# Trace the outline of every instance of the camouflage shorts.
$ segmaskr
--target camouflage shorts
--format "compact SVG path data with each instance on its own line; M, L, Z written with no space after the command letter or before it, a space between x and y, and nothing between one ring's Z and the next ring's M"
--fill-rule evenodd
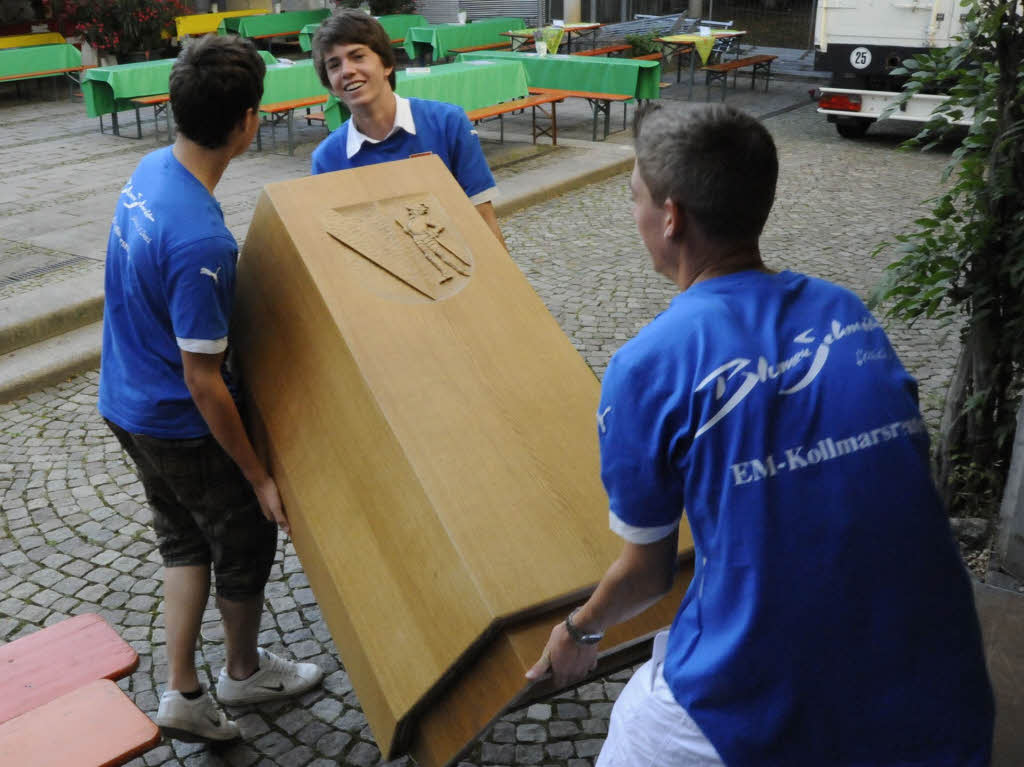
M252 488L235 463L212 436L181 440L168 440L130 433L107 420L109 427L135 464L153 513L153 525L165 567L213 565L217 595L236 602L262 593L276 552L277 526L264 517Z

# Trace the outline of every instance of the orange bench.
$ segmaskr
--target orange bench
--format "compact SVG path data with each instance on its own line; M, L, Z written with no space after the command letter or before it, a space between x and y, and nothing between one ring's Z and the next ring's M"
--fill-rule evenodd
M63 621L0 647L0 723L10 720L96 679L118 679L137 669L139 661L137 652L126 642L97 614L84 614ZM0 759L0 764L20 764Z
M507 41L468 47L448 49L450 53L457 54L481 51L511 48L511 41Z
M598 119L600 114L604 115L604 129L603 138L607 138L610 131L610 110L612 102L622 102L624 108L623 131L626 127L626 104L635 98L628 95L545 88L537 87L530 87L530 93L537 94L559 95L563 98L581 98L587 100L593 111L594 120L593 121L592 140L596 141Z
M153 106L154 112L154 126L157 137L159 138L159 116L162 112L165 116L167 129L168 141L171 141L173 133L171 118L171 111L169 107L169 94L161 94L148 96L132 98L131 101L135 106L138 136L141 139L141 120L139 110L140 107L149 106Z
M728 73L734 72L734 87L735 87L738 70L750 66L752 70L751 89L755 87L756 80L759 75L763 76L765 83L764 90L767 91L770 78L771 62L775 60L778 56L765 54L736 59L702 67L707 76L708 97L710 98L711 87L716 80L722 80L722 101L725 101Z
M106 679L96 679L0 725L0 765L35 767L111 767L122 764L156 746L160 740L160 733L157 727L113 682Z
M0 82L15 81L48 77L68 76L69 80L69 98L73 96L73 86L79 82L72 75L76 73L93 67L97 65L84 65L74 67L13 74L0 76ZM56 95L56 84L55 86L55 97Z
M630 57L634 60L661 60L664 55L662 52L655 52L647 54L633 57Z
M629 45L613 45L600 48L596 48L588 50L574 52L570 55L583 56L611 55L622 51L631 50L633 46Z
M272 128L272 146L276 149L276 127L283 120L287 120L289 156L293 154L294 150L293 137L293 114L295 109L306 108L307 113L306 117L307 123L311 120L322 118L322 113L311 114L309 108L326 103L329 96L325 93L320 95L274 103L261 105L259 109L260 113L268 115L270 124ZM257 131L257 150L262 151L261 133Z
M557 121L556 104L565 98L558 93L545 93L543 94L534 94L525 98L512 100L495 105L467 111L467 118L474 123L478 123L489 118L498 117L500 125L500 139L503 144L503 115L511 112L520 111L530 107L532 111L532 140L535 145L539 136L546 135L551 136L553 145L557 145ZM548 127L538 128L537 113L539 108L542 116L547 119ZM550 105L550 113L544 109L545 105Z

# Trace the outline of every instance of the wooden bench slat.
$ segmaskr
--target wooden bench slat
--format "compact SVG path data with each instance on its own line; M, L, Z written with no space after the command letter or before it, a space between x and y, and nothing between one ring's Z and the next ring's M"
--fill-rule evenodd
M632 49L632 45L613 45L605 47L573 52L572 55L581 56L592 56L609 54Z
M275 113L284 112L307 106L312 106L326 103L328 99L327 94L261 105L259 111L265 113Z
M534 106L562 101L563 97L556 94L537 94L529 97L514 100L491 106L480 108L466 112L469 121L475 121Z
M136 651L126 642L97 614L84 614L63 621L0 647L0 722L5 722L96 679L117 679L133 672L140 662ZM0 764L20 764L0 758Z
M157 745L161 739L158 728L113 682L104 679L94 681L0 725L0 764L39 767L111 767L122 764Z
M702 67L703 70L718 72L726 72L756 64L765 63L775 60L778 56L763 54L723 62Z
M47 76L53 76L86 70L97 65L84 65L74 67L23 73L0 76L0 81L24 79Z
M633 100L633 96L622 94L616 94L578 91L572 90L531 87L529 92L539 94L560 94L565 98L570 97L610 101L628 101Z
M632 60L661 60L663 57L663 53L659 52L654 52L648 54L632 57Z
M464 53L488 50L493 50L507 48L511 48L511 41L510 41L467 47L447 49L452 53Z
M159 95L155 95L132 98L131 102L144 106L165 103L169 101L169 94L161 94Z

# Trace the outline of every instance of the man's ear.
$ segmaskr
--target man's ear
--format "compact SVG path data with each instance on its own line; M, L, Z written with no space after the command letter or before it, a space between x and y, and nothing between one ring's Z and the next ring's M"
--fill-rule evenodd
M685 228L685 216L682 207L675 201L668 197L663 201L664 224L664 235L666 239L675 241L681 239Z

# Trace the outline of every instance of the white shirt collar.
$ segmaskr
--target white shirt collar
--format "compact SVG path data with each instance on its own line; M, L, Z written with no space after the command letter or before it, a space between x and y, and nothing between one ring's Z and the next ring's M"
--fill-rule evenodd
M416 128L409 100L394 93L396 104L395 121L389 133L382 140L375 140L358 131L354 119L349 120L346 148L346 156L350 159L360 150L364 142L374 144L380 143L388 138L400 129L410 134L416 135Z

